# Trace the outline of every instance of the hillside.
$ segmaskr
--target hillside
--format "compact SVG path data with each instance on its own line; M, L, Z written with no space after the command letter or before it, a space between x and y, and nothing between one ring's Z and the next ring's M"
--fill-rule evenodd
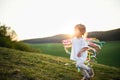
M72 37L68 34L60 34L58 35L57 35L49 37L43 38L39 38L33 39L23 40L23 42L28 43L59 43L64 39L68 39Z
M120 59L120 52L119 54L120 50L119 52L120 48L120 41L108 41L110 42L106 42L105 45L104 45L99 53L98 55L97 53L97 62L101 64L109 65L110 66L119 67L120 69L120 61L119 63ZM65 53L65 51L63 45L59 43L48 43L44 44L30 44L30 46L41 51L42 53L51 55L58 56L62 57L69 58L69 55Z
M118 29L107 31L102 31L88 32L88 37L92 37L96 38L100 40L107 41L120 41L120 35L119 37L120 32L120 28ZM60 42L64 39L68 39L72 37L68 34L60 34L58 35L57 35L49 37L43 38L39 38L33 39L23 40L23 42L28 43L62 43Z
M89 32L88 35L89 33L88 37L94 37L100 40L107 41L120 41L120 28L118 29L107 31L101 31Z
M77 72L75 66L69 59L58 57L46 55L45 54L35 53L24 52L16 50L5 48L0 48L0 80L79 80L81 78L81 74ZM95 70L95 77L91 80L120 80L120 69L103 65L97 64L93 64L93 66ZM69 65L67 66L65 66L65 63L69 63Z

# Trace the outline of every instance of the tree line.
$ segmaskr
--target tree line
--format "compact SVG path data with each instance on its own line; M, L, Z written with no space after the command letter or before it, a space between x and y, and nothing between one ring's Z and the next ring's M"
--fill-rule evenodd
M31 47L27 44L23 43L24 42L18 41L17 37L18 39L17 33L12 29L10 29L12 28L5 25L0 25L0 47L4 47L8 48L15 49L23 51L36 52L37 52L39 51Z

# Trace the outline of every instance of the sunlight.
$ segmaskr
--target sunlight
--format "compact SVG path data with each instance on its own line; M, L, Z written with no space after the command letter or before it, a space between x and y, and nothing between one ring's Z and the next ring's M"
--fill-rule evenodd
M6 0L3 0L3 2L0 2L0 9L1 13L0 18L0 22L3 22L3 24L6 24L12 27L17 33L20 39L25 39L39 37L41 38L42 37L50 36L58 34L68 34L73 35L73 29L75 25L81 23L86 25L88 31L99 31L115 29L120 27L120 9L119 2L115 0L73 0L57 0L59 1L53 0L44 0L46 1L38 0L37 1L31 0L19 0L15 1L15 0L10 1ZM28 30L30 31L25 31ZM67 7L66 5L67 3Z

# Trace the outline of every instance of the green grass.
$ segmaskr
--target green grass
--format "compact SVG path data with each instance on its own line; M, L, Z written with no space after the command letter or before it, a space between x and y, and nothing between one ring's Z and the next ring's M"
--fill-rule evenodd
M98 59L97 58L98 63L104 64L112 66L120 67L120 61L119 63L120 59L120 41L114 41L112 42L107 42L102 49L100 53L97 57Z
M75 64L68 59L66 58L59 57L47 55L42 53L43 54L39 53L25 52L11 49L5 48L0 48L0 80L80 80L81 76L82 77L80 73L78 73L75 67ZM95 72L96 75L95 76L92 80L119 80L120 78L120 70L119 68L111 67L103 65L97 64L93 64L93 65ZM68 66L63 65L66 63L70 63L69 64Z
M114 41L112 42L106 42L106 43L100 52L97 56L97 59L98 63L107 65L111 66L120 67L120 61L119 63L120 59L119 56L120 58L120 41ZM52 43L46 44L48 43L44 44L31 44L32 47L39 49L42 53L51 55L64 57L69 58L69 55L65 53L64 49L62 44L58 43Z
M39 52L43 52L42 53L56 56L65 57L69 58L69 55L65 53L65 51L63 45L59 43L47 43L43 44L32 44L30 45L34 48L38 48L37 49L41 51Z

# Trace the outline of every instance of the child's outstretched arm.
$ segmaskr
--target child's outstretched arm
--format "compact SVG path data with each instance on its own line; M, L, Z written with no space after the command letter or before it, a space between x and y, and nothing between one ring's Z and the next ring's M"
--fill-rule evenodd
M81 49L77 55L78 57L82 56L80 55L87 50L88 50L88 47L85 47Z

